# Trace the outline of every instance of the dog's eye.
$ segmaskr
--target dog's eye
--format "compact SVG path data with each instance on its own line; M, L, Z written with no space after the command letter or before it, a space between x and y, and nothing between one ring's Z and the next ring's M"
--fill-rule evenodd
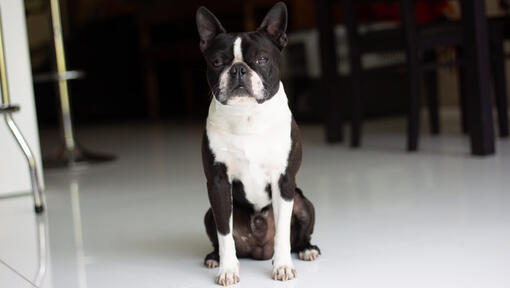
M261 65L266 64L268 62L268 58L264 56L262 56L258 58L257 57L256 64Z
M212 65L216 68L221 67L223 64L221 60L219 59L215 59L214 61L213 59Z

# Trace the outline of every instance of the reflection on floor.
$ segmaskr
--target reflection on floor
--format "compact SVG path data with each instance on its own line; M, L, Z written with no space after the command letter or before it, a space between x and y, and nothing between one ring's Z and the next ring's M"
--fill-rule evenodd
M299 278L283 284L270 280L271 261L241 260L241 287L463 287L510 287L510 176L510 140L498 140L498 153L495 157L480 158L470 157L467 137L461 136L452 128L439 137L423 136L420 153L409 154L404 151L404 121L390 121L369 125L362 150L352 150L343 145L331 146L324 143L321 129L316 126L303 126L304 156L302 169L298 175L298 184L316 206L317 221L313 242L321 247L323 254L317 261L309 263L295 260ZM80 138L87 147L98 151L116 152L118 161L70 172L63 170L45 171L47 214L38 220L32 212L31 199L27 196L0 200L0 287L32 287L27 281L44 288L157 287L216 287L213 282L216 270L208 270L202 266L203 257L211 250L202 222L208 204L199 151L201 130L198 126L168 125L157 126L127 125L80 130ZM45 277L38 283L39 253L47 252ZM40 239L46 249L39 249Z

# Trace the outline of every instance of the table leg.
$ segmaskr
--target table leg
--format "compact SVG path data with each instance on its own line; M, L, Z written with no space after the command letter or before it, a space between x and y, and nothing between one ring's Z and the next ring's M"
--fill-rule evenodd
M349 47L349 55L351 88L350 92L352 101L351 114L351 147L359 147L361 144L362 122L363 96L361 87L362 87L362 74L361 54L360 39L358 31L358 27L357 14L354 5L354 0L344 0L343 3L344 16L346 25Z
M338 90L338 80L336 47L335 38L333 17L331 1L327 0L316 0L317 21L319 29L320 59L321 63L322 83L323 105L325 113L324 118L326 133L326 140L331 143L340 142L343 140L342 118L342 107L340 99L340 94Z
M409 80L409 91L407 135L407 151L417 151L418 147L420 127L420 81L421 74L420 65L419 50L415 14L415 7L414 0L400 0L401 12L403 22L406 45L406 51Z
M472 154L482 156L494 154L495 150L492 109L492 101L490 85L489 50L488 31L485 1L477 0L465 0L461 2L462 8L464 47L464 51L466 67L466 79L468 87L466 87L467 98L468 116Z

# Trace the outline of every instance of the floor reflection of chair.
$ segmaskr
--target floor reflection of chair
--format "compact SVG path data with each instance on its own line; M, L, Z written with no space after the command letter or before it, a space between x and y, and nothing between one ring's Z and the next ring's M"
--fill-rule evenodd
M47 270L48 256L47 235L47 218L45 214L36 216L36 224L38 244L38 269L35 276L33 282L37 287L41 286L45 278Z

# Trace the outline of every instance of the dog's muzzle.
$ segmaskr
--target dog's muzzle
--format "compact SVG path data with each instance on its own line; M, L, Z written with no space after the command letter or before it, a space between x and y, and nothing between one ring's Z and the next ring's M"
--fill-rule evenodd
M229 72L228 70L229 76L229 84L231 96L251 96L250 90L251 86L249 75L249 68L243 63L236 63L231 66Z

